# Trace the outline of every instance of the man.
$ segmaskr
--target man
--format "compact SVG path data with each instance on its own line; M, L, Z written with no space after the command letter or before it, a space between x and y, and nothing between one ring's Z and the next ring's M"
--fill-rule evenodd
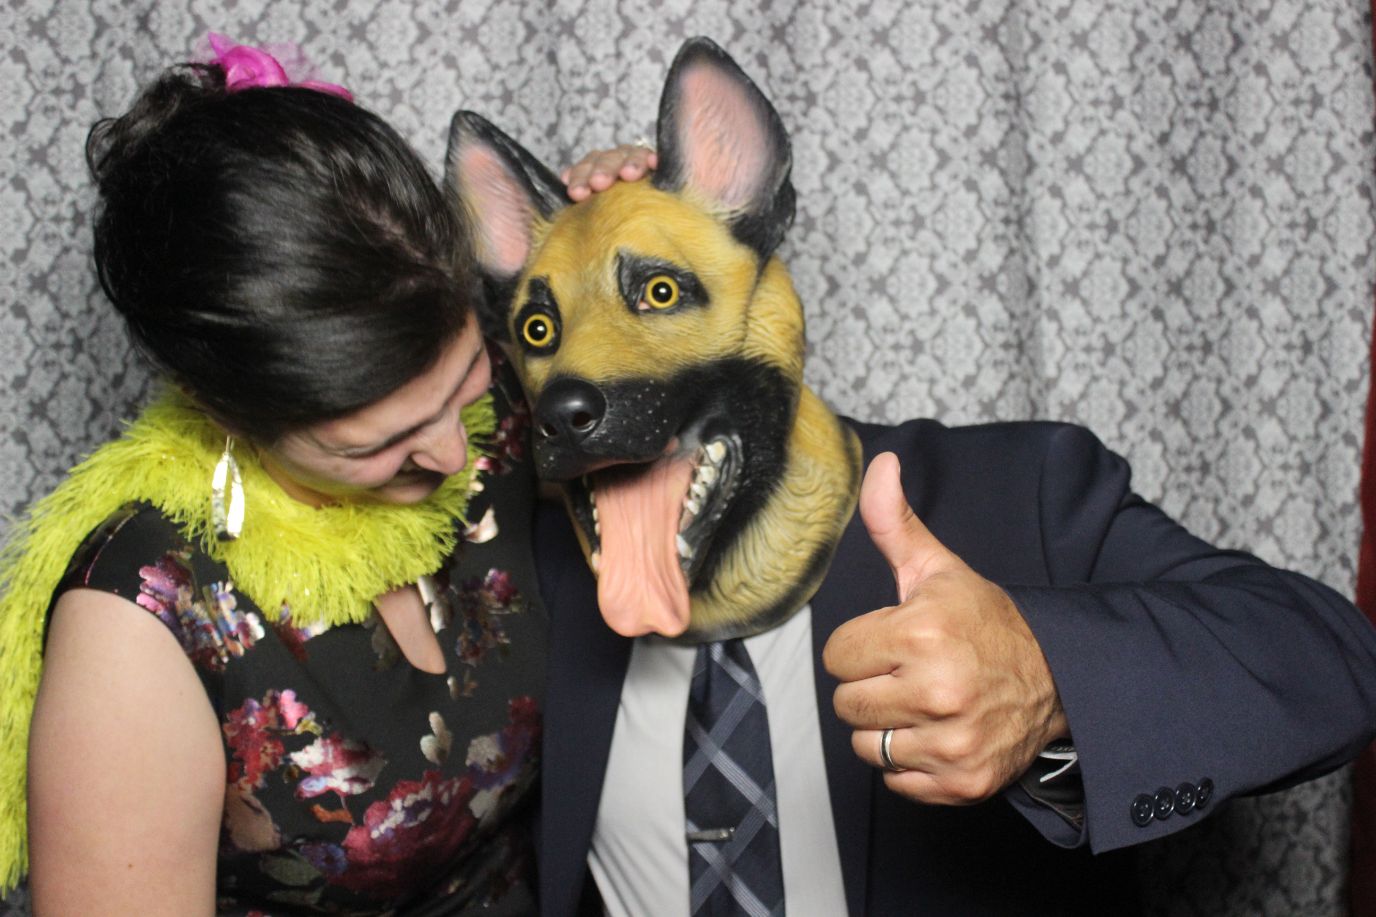
M660 107L659 168L652 182L621 185L567 208L557 179L507 137L471 114L456 118L450 144L449 187L475 221L478 253L495 295L493 326L508 341L534 410L536 467L563 486L571 527L557 511L542 517L535 542L553 625L543 787L542 910L565 915L598 896L610 914L741 913L1121 914L1133 910L1135 879L1127 847L1191 825L1233 795L1266 791L1320 774L1351 758L1376 730L1376 635L1349 603L1311 580L1202 543L1130 491L1127 465L1081 428L1043 423L952 429L925 420L890 428L838 420L802 383L802 313L782 265L771 256L793 214L788 139L771 105L718 47L695 39L674 60Z

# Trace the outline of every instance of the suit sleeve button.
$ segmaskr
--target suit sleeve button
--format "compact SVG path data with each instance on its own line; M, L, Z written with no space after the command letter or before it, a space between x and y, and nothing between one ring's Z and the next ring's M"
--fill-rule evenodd
M1200 780L1197 786L1195 797L1195 807L1202 809L1207 805L1211 797L1214 787L1213 781L1207 777Z
M1154 817L1160 820L1166 819L1173 813L1175 805L1175 799L1173 791L1165 786L1158 789L1154 797Z
M1184 815L1192 811L1196 803L1196 791L1194 785L1188 782L1183 782L1175 788L1175 808L1178 813Z
M1139 827L1144 827L1152 821L1155 805L1153 797L1147 794L1140 794L1134 798L1130 808L1131 817L1134 824Z

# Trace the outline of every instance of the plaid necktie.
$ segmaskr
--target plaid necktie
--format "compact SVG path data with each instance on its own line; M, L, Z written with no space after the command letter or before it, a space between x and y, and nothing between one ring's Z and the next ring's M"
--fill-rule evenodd
M690 915L770 917L785 914L775 790L767 717L761 685L741 638L699 646L693 670L684 741L684 786L690 868Z

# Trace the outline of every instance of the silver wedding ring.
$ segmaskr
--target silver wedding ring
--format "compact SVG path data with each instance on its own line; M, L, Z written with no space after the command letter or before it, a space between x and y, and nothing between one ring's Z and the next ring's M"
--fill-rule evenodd
M895 728L887 728L882 731L880 750L880 756L882 764L886 770L896 773L904 771L906 769L897 765L894 761L891 755L891 742Z

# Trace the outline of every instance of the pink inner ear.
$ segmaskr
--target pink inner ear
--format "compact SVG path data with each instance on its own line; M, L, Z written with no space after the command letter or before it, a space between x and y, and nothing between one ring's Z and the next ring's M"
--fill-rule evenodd
M736 81L711 66L697 65L686 69L680 76L679 116L680 135L677 139L681 150L687 186L702 193L728 209L737 209L749 204L759 190L769 159L774 151L763 115Z
M456 167L460 176L474 231L478 259L485 268L501 277L518 274L530 253L531 225L535 215L526 190L493 151L485 147L474 145L461 150Z

